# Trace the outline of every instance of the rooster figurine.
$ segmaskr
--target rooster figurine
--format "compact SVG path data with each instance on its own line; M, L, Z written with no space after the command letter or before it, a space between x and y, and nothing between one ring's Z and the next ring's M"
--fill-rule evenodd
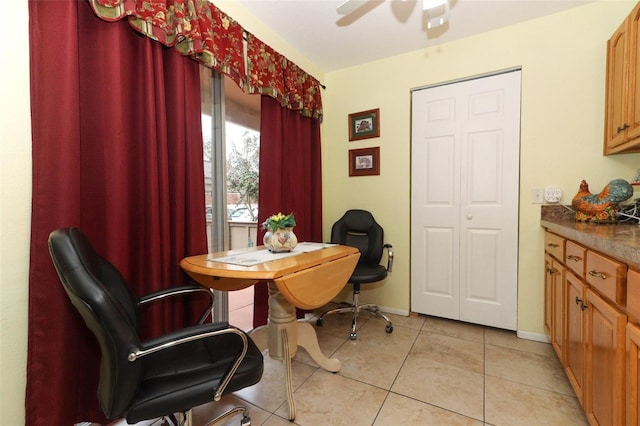
M599 194L590 194L587 182L582 180L579 191L572 199L572 207L576 210L575 217L576 221L587 222L613 222L617 221L617 211L619 203L628 199L633 195L633 189L631 185L623 179L615 179L605 186Z

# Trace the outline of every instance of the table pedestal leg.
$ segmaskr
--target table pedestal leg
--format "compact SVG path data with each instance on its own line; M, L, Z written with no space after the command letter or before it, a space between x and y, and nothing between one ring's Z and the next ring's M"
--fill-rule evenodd
M285 299L278 289L275 283L270 281L268 284L269 297L268 302L269 307L268 332L268 345L270 358L281 360L295 356L297 349L297 333L296 310L294 306ZM282 343L282 331L286 331L289 347L285 352Z
M318 342L317 335L313 326L305 322L298 322L298 346L304 348L313 360L324 369L331 372L338 372L341 368L341 363L338 359L326 357L321 351Z
M295 307L285 299L278 289L275 283L269 281L268 285L269 297L269 316L268 325L254 329L251 333L251 338L261 350L268 348L269 356L274 359L284 361L285 373L285 387L289 411L289 420L295 420L295 405L293 392L291 359L295 356L298 346L303 347L309 354L314 361L324 369L331 372L338 372L341 367L341 363L337 358L329 359L320 350L315 330L311 325L305 322L297 322L296 317Z
M298 343L297 338L297 327L295 307L289 303L279 291L275 283L269 281L268 285L269 299L269 321L267 329L269 356L274 359L284 361L285 373L285 388L289 411L289 420L295 420L295 405L293 392L291 359L296 355Z
M295 419L295 405L293 392L292 375L291 357L285 357L284 361L285 367L285 382L287 397L289 412L289 420L292 421ZM289 346L287 333L286 329L281 330L282 336L282 346L285 354L289 351Z

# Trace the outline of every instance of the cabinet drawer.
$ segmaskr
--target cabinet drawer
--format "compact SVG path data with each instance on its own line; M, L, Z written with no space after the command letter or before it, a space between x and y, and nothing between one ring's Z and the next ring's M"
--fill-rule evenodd
M623 264L599 254L591 251L587 251L585 274L586 281L601 293L605 297L612 301L621 305L625 305L626 291L626 284L627 266Z
M565 252L565 265L571 269L578 277L584 278L585 268L586 248L575 243L571 241L566 241Z
M564 257L565 239L559 236L549 232L545 232L545 250L554 257L559 260L564 261Z
M640 321L640 272L629 270L627 277L627 311L630 316L634 317L636 321Z

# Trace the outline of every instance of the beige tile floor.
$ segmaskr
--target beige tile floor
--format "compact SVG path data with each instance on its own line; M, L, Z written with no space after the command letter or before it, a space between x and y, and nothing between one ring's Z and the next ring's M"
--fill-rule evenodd
M342 360L342 370L335 374L323 370L300 348L293 361L293 376L296 416L293 422L288 422L283 363L265 356L265 373L260 383L224 398L217 404L208 404L194 409L194 424L201 425L223 406L239 402L248 406L253 425L277 426L282 425L322 426L327 425L536 425L588 425L582 410L550 345L519 339L512 332L425 316L400 317L391 315L395 330L390 335L384 332L384 322L365 313L359 321L358 340L349 340L350 319L348 315L327 316L323 327L316 327L314 317L308 320L317 330L321 349L328 356ZM240 425L238 416L228 421L226 425Z

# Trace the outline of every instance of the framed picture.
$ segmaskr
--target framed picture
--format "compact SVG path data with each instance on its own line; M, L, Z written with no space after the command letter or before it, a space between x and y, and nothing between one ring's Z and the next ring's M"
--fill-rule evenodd
M373 148L354 149L349 151L349 176L357 176L380 175L380 147L371 147Z
M348 118L349 130L349 140L351 141L369 138L378 137L380 136L380 113L378 108L370 110L349 114Z

